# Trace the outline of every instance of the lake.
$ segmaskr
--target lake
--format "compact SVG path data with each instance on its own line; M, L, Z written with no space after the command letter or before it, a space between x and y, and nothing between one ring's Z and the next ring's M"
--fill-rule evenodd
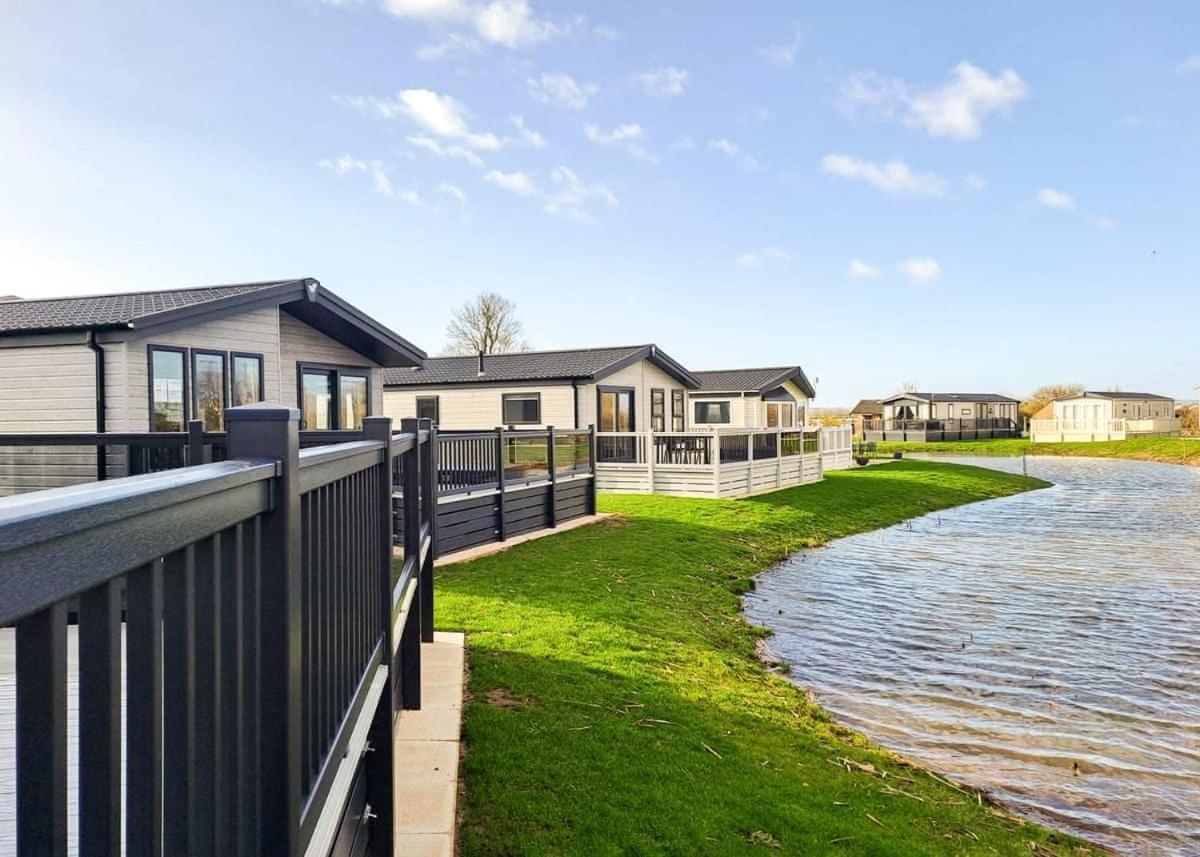
M746 599L747 618L776 632L768 643L774 656L791 664L790 678L814 694L837 718L886 746L954 778L988 790L1015 811L1135 855L1200 853L1200 470L1152 463L1070 458L1028 458L1029 473L1056 484L1047 489L950 510L798 554L765 574ZM1022 459L949 459L1020 473Z

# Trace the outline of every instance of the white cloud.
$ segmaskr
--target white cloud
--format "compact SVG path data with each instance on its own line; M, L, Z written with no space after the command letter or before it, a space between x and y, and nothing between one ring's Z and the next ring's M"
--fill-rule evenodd
M981 191L985 189L987 185L986 179L981 175L972 173L967 175L964 180L968 188L974 191Z
M461 26L473 30L476 37L483 42L515 49L545 41L561 33L561 28L548 20L539 18L526 0L491 0L487 2L469 2L465 0L383 0L383 8L396 17L417 20L436 26ZM434 59L449 55L455 49L469 47L469 41L460 34L452 34L450 40L420 50L417 55L427 59Z
M544 137L539 133L527 127L522 116L518 115L513 115L508 118L517 131L517 136L516 140L521 144L533 148L545 148L549 145Z
M981 136L984 119L995 113L1007 116L1014 104L1028 97L1028 87L1013 69L1005 69L995 76L964 60L950 70L948 80L939 86L923 88L913 86L898 78L886 78L874 72L864 72L853 75L841 86L838 105L849 115L855 115L861 110L882 119L898 119L909 126L920 128L931 136L958 139L973 139Z
M1088 223L1094 227L1103 231L1109 231L1115 228L1116 224L1112 218L1105 216L1089 216L1087 219Z
M590 124L585 127L585 134L590 141L597 144L621 149L637 159L652 163L658 163L658 158L642 145L643 131L638 124L622 124L607 133L594 124Z
M1179 63L1175 67L1175 72L1182 74L1186 74L1200 72L1200 54L1192 54Z
M434 61L448 59L458 59L481 54L483 50L483 45L478 39L453 32L445 35L440 41L419 47L415 52L418 59L429 61Z
M893 160L882 165L841 154L829 154L822 158L822 170L828 174L848 179L862 181L882 191L897 195L920 195L940 197L946 194L948 186L945 180L933 174L915 174L904 162Z
M1048 207L1066 211L1074 211L1077 207L1077 203L1070 193L1047 187L1039 190L1035 195L1035 200L1040 204Z
M729 157L738 159L745 169L757 169L759 163L752 155L743 152L739 145L727 138L713 138L708 141L708 146L711 150L719 152Z
M649 70L633 76L635 83L649 96L660 98L669 98L682 95L690 74L685 70L670 66Z
M531 96L538 101L579 110L586 107L590 98L598 92L598 88L592 84L580 84L567 74L559 73L543 73L539 79L529 78L527 83Z
M484 176L484 180L503 189L521 196L533 196L538 192L531 175L523 172L506 173L496 170L491 170Z
M794 64L795 56L802 45L803 35L798 22L794 30L794 35L791 41L783 44L772 44L757 50L758 55L766 62L777 67L783 68L790 67Z
M780 248L766 248L749 252L735 259L734 264L739 267L751 269L758 269L771 262L786 262L792 258L790 253Z
M858 279L872 278L878 276L881 272L879 268L858 259L855 259L850 262L848 269L848 275L853 278Z
M941 266L936 260L928 257L914 257L900 263L897 268L907 275L913 282L924 283L935 281L941 274Z
M438 188L438 192L442 194L450 197L463 204L467 203L467 196L463 190L455 185L443 181Z
M437 141L429 137L421 136L409 136L407 139L410 144L424 149L440 157L453 158L463 160L475 167L482 167L484 162L477 154L469 149L455 144L443 146Z
M551 179L555 188L546 195L544 210L550 215L590 223L592 219L586 207L592 202L606 203L609 207L618 205L618 200L614 193L603 183L587 183L572 171L564 166L560 166L551 171Z
M344 154L335 159L324 159L318 162L318 166L332 171L338 176L344 176L357 171L371 177L373 189L382 196L401 199L415 206L424 206L426 203L419 193L410 189L397 189L393 186L387 169L380 160L363 161L348 154Z

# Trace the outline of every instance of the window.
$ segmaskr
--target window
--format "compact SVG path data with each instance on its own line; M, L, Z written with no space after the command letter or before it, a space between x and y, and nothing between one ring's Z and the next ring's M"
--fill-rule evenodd
M418 419L431 419L436 426L439 420L439 398L436 396L420 396L416 398L416 415Z
M192 361L192 412L195 418L201 420L206 431L223 431L223 417L226 404L226 386L225 375L226 357L224 352L193 349L191 353Z
M368 414L368 378L366 374L351 373L338 371L338 382L340 409L338 427L342 429L359 430L363 428L363 420Z
M150 427L152 431L184 431L186 427L186 391L185 359L186 353L184 349L153 345L149 350L149 371Z
M635 432L634 397L634 388L601 387L598 391L598 430L602 432Z
M794 403L788 402L767 402L767 428L791 428L794 424Z
M505 425L530 424L537 424L541 422L540 411L540 393L502 394L502 420Z
M651 389L651 430L654 432L665 432L666 428L665 423L666 419L665 414L665 391L662 389Z
M301 373L301 428L308 430L328 430L334 427L332 403L333 387L333 372L326 370L303 369Z
M726 401L696 401L694 405L694 414L693 423L698 424L730 424L730 403Z
M684 391L680 389L675 389L671 391L672 403L672 431L679 432L685 431L685 402Z
M264 401L263 359L261 355L232 353L231 398L234 406L256 403Z

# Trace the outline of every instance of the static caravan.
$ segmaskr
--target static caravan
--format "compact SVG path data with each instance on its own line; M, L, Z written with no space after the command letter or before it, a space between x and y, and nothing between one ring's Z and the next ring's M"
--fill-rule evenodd
M190 420L201 420L207 431L221 431L224 408L259 401L299 407L305 430L359 429L365 416L383 413L383 368L415 365L424 358L423 352L310 278L146 292L0 302L0 434L184 432ZM94 447L5 447L0 440L0 495L95 480L100 467ZM105 460L108 476L123 475L124 462Z
M864 420L864 438L869 441L902 440L921 442L1009 437L1020 436L1019 399L997 393L937 393L903 392L879 400L882 417Z
M444 431L474 431L502 426L522 429L595 427L598 431L615 432L687 430L687 394L699 385L697 378L656 346L652 345L429 358L420 367L388 369L384 374L383 412L397 420L407 417L429 417Z
M1139 436L1174 436L1180 434L1182 425L1175 412L1175 402L1172 398L1155 394L1117 391L1109 392L1090 391L1059 398L1052 402L1052 415L1048 418L1031 420L1031 439L1036 443L1073 442L1086 442L1122 439Z

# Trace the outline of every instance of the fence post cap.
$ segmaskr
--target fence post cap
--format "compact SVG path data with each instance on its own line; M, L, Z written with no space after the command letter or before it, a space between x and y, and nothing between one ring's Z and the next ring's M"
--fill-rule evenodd
M298 408L264 403L256 403L232 407L225 410L225 416L226 422L253 421L300 421L300 412Z

